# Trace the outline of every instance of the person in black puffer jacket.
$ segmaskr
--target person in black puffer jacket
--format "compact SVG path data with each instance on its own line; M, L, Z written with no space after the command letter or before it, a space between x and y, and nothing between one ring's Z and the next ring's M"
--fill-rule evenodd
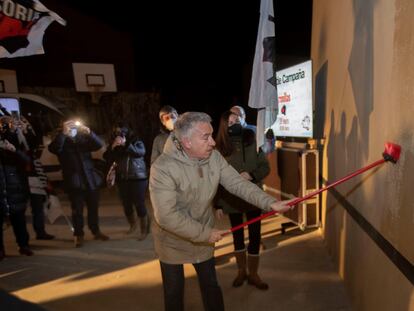
M29 192L28 188L27 179L24 172L25 166L30 163L30 158L21 150L16 133L11 131L12 121L10 117L3 116L0 121L1 126L0 131L1 136L0 143L0 261L5 257L5 253L3 241L3 222L9 217L16 239L19 249L20 254L29 256L34 255L29 246L29 236L26 225L25 211L29 196Z
M137 228L137 223L133 207L135 207L136 212L140 222L140 233L137 240L144 240L149 232L149 219L145 202L145 196L148 184L148 174L144 158L146 150L143 142L134 136L129 128L121 124L113 130L110 144L103 156L109 165L116 163L116 182L119 194L124 210L125 215L130 225L128 234L134 233Z

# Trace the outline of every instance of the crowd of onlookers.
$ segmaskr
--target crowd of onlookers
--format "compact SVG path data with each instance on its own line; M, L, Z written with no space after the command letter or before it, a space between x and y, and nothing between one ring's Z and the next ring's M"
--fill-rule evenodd
M29 243L29 235L26 222L26 209L31 206L33 227L37 240L50 240L56 238L45 230L45 217L53 187L48 180L40 159L42 148L46 148L58 157L63 176L63 186L71 205L71 225L74 232L74 247L81 247L84 242L84 205L87 210L87 225L96 240L109 240L108 236L101 232L99 225L99 204L100 190L107 181L104 176L106 172L99 171L94 165L91 152L101 149L105 144L101 137L75 118L64 120L56 135L48 146L43 146L43 136L36 131L25 117L11 112L0 106L0 229L0 262L6 255L3 240L3 231L11 225L21 255L33 256ZM127 124L119 123L114 126L103 156L107 166L112 172L112 183L116 185L119 196L129 227L127 235L136 236L138 240L144 240L150 229L150 221L145 203L145 198L148 186L148 169L144 158L146 151L144 144ZM178 115L176 109L165 105L160 111L161 130L154 140L151 161L161 154L166 140Z

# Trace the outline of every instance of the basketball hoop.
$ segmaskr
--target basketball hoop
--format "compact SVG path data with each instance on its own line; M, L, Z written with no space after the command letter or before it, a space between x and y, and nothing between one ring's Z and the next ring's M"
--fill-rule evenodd
M112 64L104 64L82 63L72 63L74 75L76 90L78 92L86 92L90 94L90 99L92 104L99 104L101 100L102 94L109 92L117 92L114 65Z

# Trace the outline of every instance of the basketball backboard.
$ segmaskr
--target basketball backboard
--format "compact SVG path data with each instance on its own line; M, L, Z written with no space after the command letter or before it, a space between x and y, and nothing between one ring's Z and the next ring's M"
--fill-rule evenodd
M103 92L116 92L117 90L115 75L114 66L113 64L106 64L84 63L73 63L73 68L76 91L81 92L89 92L93 103L98 103L101 96Z
M73 63L73 68L75 83L76 90L79 92L90 92L97 88L99 89L99 92L116 92L117 90L115 75L114 66L113 64L105 64L83 63Z
M0 93L7 93L5 92L12 93L16 93L18 92L18 88L16 75L16 71L12 70L2 69L0 69Z

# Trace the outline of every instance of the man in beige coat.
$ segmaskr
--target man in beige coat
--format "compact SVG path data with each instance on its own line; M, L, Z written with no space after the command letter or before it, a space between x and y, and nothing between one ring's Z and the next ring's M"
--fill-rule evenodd
M163 152L153 164L151 168L149 189L154 212L153 234L155 249L160 261L164 290L165 310L183 310L184 282L183 264L189 263L193 264L198 276L205 310L224 310L223 296L217 281L214 262L214 243L220 240L226 231L214 229L214 214L211 206L219 184L235 195L266 211L275 210L282 213L290 209L286 201L279 201L268 195L257 186L243 178L214 148L216 143L212 137L213 131L211 124L211 119L207 114L199 112L188 112L181 115L175 124L174 133L168 138Z

